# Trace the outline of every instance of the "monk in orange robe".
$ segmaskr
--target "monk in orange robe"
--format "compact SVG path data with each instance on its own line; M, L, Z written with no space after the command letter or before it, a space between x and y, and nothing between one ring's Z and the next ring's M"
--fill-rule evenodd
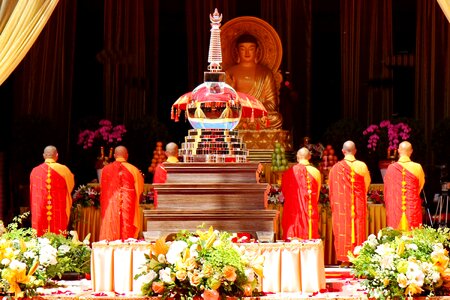
M130 238L137 238L141 227L141 218L139 210L139 202L144 186L144 180L142 175L136 167L127 162L128 156L128 150L123 146L117 146L114 153L115 162L108 164L103 168L100 186L101 190L100 204L102 221L99 236L100 240L124 240Z
M58 234L67 230L72 202L71 192L74 186L74 176L68 168L64 165L57 163L58 157L58 153L56 147L52 146L47 146L44 150L43 157L45 161L41 164L33 169L30 175L30 200L32 228L34 228L39 236L43 235L46 231Z
M284 240L294 237L304 239L320 239L318 227L318 201L320 193L321 181L321 176L320 171L308 162L311 157L311 153L307 148L303 147L297 153L297 158L298 164L284 172L282 178L282 185L281 189L285 198L282 221L283 237Z
M155 169L155 173L153 179L153 183L165 183L167 179L167 172L164 166L167 163L177 163L179 162L178 157L178 147L176 143L171 142L166 145L166 149L165 153L167 157L167 159L165 163L159 164L158 165ZM154 194L154 207L157 208L157 191L155 191Z
M397 229L406 230L418 227L422 224L422 201L420 197L420 193L423 188L425 181L425 176L421 165L411 161L410 157L413 151L412 146L408 141L401 142L398 149L399 157L398 161L390 165L387 170L384 179L384 194L386 210L387 226ZM404 211L402 208L404 205Z
M365 163L355 159L356 149L354 142L348 141L343 144L342 152L344 155L344 159L335 164L331 169L329 173L329 193L332 216L332 226L337 260L344 263L348 262L348 252L353 251L355 246L360 245L366 240L367 236L366 231L367 197L367 193L371 180L369 171Z

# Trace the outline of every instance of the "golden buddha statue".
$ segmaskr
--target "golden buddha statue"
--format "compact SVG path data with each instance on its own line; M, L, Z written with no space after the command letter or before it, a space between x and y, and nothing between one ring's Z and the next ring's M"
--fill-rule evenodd
M278 111L279 101L278 92L272 71L268 68L258 63L258 42L255 37L249 34L244 34L237 38L236 42L237 50L236 48L238 58L236 64L225 71L227 75L227 83L238 91L251 95L263 103L268 113L267 117L269 121L267 127L265 118L260 119L261 128L280 129L282 125L282 116ZM242 126L252 126L245 119Z
M268 116L260 119L242 118L238 126L240 136L242 136L246 144L247 148L251 150L250 156L259 159L271 159L274 143L279 142L288 152L293 150L292 136L289 130L282 130L282 116L279 112L279 92L282 80L280 69L283 51L280 38L274 28L264 20L250 16L242 16L227 21L221 28L222 66L227 76L226 82L239 92L251 95L260 101L266 108Z

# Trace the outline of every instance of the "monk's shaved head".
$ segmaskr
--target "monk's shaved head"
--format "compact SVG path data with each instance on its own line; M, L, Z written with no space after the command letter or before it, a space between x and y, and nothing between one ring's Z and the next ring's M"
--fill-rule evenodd
M311 158L311 154L309 150L305 147L303 147L299 149L297 153L297 161L300 161L301 159L305 159L309 160Z
M128 151L126 147L122 146L117 146L115 149L114 153L114 157L117 158L124 158L126 161L128 158Z
M399 144L398 152L400 156L404 156L405 155L409 157L412 154L413 150L411 143L407 141L404 141Z
M50 145L45 147L43 154L44 159L52 159L57 160L58 156L57 148L54 146Z
M169 156L178 156L178 147L176 143L171 142L166 145L166 155Z
M356 146L354 142L349 140L350 141L346 141L343 145L342 151L344 155L349 154L353 154L353 156L356 152Z

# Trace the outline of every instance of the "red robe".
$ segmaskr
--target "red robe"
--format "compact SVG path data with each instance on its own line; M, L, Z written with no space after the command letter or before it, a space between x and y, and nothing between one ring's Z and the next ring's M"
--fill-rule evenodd
M155 171L153 178L153 183L165 183L167 180L167 171L164 167L165 164L172 163L177 163L179 162L177 157L173 156L168 156L167 161L159 164L156 166ZM154 192L154 208L157 208L158 202L158 195L156 189Z
M30 175L30 196L31 216L32 228L36 229L39 236L47 232L59 234L67 229L72 202L71 193L74 185L73 176L67 167L57 163L53 160L48 160L33 169ZM49 188L50 188L50 200L49 197ZM47 179L50 174L50 180Z
M162 162L160 165L159 163L155 169L155 171L153 179L153 183L165 183L167 179L167 172L164 167L164 165ZM157 208L158 203L157 199L158 197L156 189L154 192L154 207Z
M282 219L283 239L285 240L290 237L296 237L304 239L310 239L309 234L309 207L308 209L309 197L306 175L310 181L312 212L312 225L311 238L316 239L320 238L318 228L318 209L319 187L319 183L307 170L306 165L298 164L284 172L282 179L282 191L285 199Z
M115 162L107 165L103 168L101 180L101 198L100 198L102 222L99 236L100 240L124 240L130 238L137 238L140 230L141 224L139 209L139 198L143 191L143 178L138 169L124 160L117 158Z
M402 215L402 174L403 166L397 162L390 165L389 166L386 172L384 180L384 194L385 200L387 225L395 229L399 228L400 222ZM409 227L410 228L419 227L422 223L422 210L420 194L421 188L419 182L419 178L406 169L405 170L405 175L406 189L405 193L406 199L406 215Z
M341 160L332 167L329 174L329 194L332 213L332 226L334 237L334 242L337 260L342 261L348 261L348 252L353 251L355 246L360 245L366 240L367 189L364 179L364 174L360 174L356 173L353 175L354 181L353 193L355 206L354 231L355 242L352 242L352 206L351 167L347 164L345 160Z

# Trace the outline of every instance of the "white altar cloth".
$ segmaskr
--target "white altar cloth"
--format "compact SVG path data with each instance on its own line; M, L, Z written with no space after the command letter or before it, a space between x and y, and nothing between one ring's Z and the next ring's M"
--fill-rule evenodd
M306 241L298 241L287 243L244 243L239 245L246 247L250 251L256 251L265 257L263 272L264 276L261 283L261 290L265 292L282 293L296 292L313 293L325 288L324 248L321 240L310 240ZM119 293L130 292L139 294L142 283L134 279L135 275L139 273L139 267L145 263L144 253L150 253L149 243L140 241L121 242L117 241L108 243L98 242L92 244L91 269L91 275L94 292L105 292L114 291Z

